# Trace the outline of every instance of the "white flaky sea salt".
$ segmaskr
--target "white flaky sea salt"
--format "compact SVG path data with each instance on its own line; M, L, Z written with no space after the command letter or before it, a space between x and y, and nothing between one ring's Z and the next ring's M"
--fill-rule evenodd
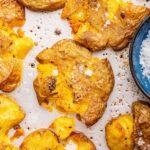
M86 70L85 71L85 75L90 76L92 76L93 72L92 70L88 69Z
M58 76L59 72L58 74L58 70L53 70L52 73L54 76Z
M68 141L70 142L66 145L65 150L77 150L77 145L72 141Z
M146 39L144 40L141 47L140 58L140 64L142 65L143 71L143 75L147 77L149 80L150 78L150 30L149 32Z

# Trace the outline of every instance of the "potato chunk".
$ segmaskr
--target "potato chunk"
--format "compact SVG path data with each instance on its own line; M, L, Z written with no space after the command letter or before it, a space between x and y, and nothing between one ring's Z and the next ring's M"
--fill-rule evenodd
M14 27L15 26L22 26L24 24L25 20L25 12L24 8L21 4L16 1L18 0L0 0L0 20L4 22L4 23L9 25L10 26Z
M24 118L25 117L25 113L24 112L18 104L17 106L17 104L12 98L2 94L0 94L0 149L3 150L19 150L14 146L12 145L10 140L7 135L9 130L20 123Z
M63 10L62 14L62 18L68 20L70 24L73 31L74 36L74 40L78 42L92 51L98 51L108 48L106 47L111 47L115 50L121 50L126 47L133 36L136 30L142 21L149 15L150 15L150 9L147 8L142 6L137 6L130 2L130 0L93 0L68 0Z
M132 110L134 118L134 132L133 136L135 144L135 148L136 147L140 150L149 149L150 147L150 104L147 102L141 101L137 101L139 102L134 102L132 106Z
M18 85L19 85L22 78L22 59L25 58L25 57L29 51L33 46L34 45L32 39L27 37L21 37L10 28L7 26L5 26L1 25L0 28L0 68L0 90L7 92L10 92L16 89Z
M0 59L0 66L3 68L0 68L0 76L1 80L0 85L0 90L7 92L10 92L16 89L18 85L19 85L22 78L22 62L21 60L12 58L13 59L8 59L6 60Z
M4 57L8 57L8 54L12 55L14 57L21 59L25 58L25 57L29 51L30 50L31 50L34 45L34 44L31 38L27 37L21 37L15 32L10 28L7 26L2 26L4 25L0 26L0 55Z
M92 58L90 52L85 48L78 44L72 40L65 39L67 40L62 40L58 42L53 46L49 49L47 49L40 53L37 57L37 59L41 64L38 65L38 73L37 77L34 81L34 88L37 95L38 100L41 105L44 103L51 104L61 111L68 113L72 113L77 115L80 120L84 122L88 126L90 126L97 122L98 119L101 118L105 110L107 101L112 90L114 85L114 78L112 69L110 64L108 60L104 59Z
M21 108L21 107L16 104L16 103L12 98L5 95L0 94L0 131L7 132L8 130L16 125L17 125L24 119L25 115L25 114Z
M19 2L23 4L25 6L32 10L39 11L48 10L52 11L63 7L65 4L66 0L19 0Z
M119 117L112 120L106 125L106 138L108 147L112 150L133 150L133 144L134 146L132 137L133 129L133 119L132 115L121 115L123 116L119 116Z
M67 117L61 117L54 120L54 122L50 125L50 129L51 127L55 132L58 137L62 140L68 138L66 137L70 137L68 136L73 132L74 128L74 119Z
M55 135L48 129L40 129L28 135L24 140L20 147L20 150L49 150L49 149L51 150L55 150L58 144L58 141Z

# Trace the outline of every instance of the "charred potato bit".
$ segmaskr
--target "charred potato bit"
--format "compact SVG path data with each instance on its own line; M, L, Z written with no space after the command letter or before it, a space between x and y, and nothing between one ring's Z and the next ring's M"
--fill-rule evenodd
M143 19L150 14L150 10L147 8L141 6L137 6L132 3L128 1L126 2L123 0L72 0L68 0L64 9L63 10L62 14L62 18L67 19L69 22L72 28L74 35L74 39L81 44L88 48L92 51L98 51L104 49L108 47L112 47L115 50L120 50L126 47L133 36L137 28Z
M0 20L2 21L6 24L13 27L16 26L22 26L24 24L25 20L25 11L23 6L16 1L18 0L0 0Z
M150 147L150 104L146 102L138 101L140 102L137 102L133 103L132 109L134 117L134 139L136 147L137 148L139 149L137 150L148 150Z
M133 117L130 115L122 115L117 118L110 121L106 126L106 138L107 144L110 149L111 150L133 150L133 144L134 146L132 138L133 128Z
M74 119L67 117L60 117L56 119L55 120L50 126L50 128L52 128L54 130L56 134L59 138L60 139L62 140L68 138L66 137L70 137L68 136L73 132L74 128Z
M58 146L58 141L55 135L48 129L40 129L28 135L24 140L20 147L20 150L50 150L48 149L52 150L56 150L57 144Z
M24 119L25 115L24 111L22 110L20 106L18 106L14 100L12 98L5 95L0 94L0 149L3 150L17 150L17 148L12 145L10 140L7 135L8 131L12 128L17 125Z
M93 145L92 141L89 140L83 133L79 132L73 132L72 135L68 138L67 145L69 142L73 142L76 146L78 150L96 150L96 148L94 144Z
M26 56L29 51L33 46L33 40L27 37L21 37L10 28L7 26L5 26L1 25L0 28L0 90L7 92L10 92L14 90L19 85L22 78L22 59Z
M45 103L51 103L55 104L56 108L64 112L69 113L77 114L78 118L82 121L88 126L90 126L97 122L98 119L101 118L105 110L107 101L112 90L113 89L114 81L113 71L109 62L106 58L101 60L97 58L92 58L90 53L87 49L82 47L72 40L61 40L49 49L47 49L42 52L37 56L37 60L41 63L38 67L38 75L34 82L34 86L37 96L38 100L40 104Z
M32 10L39 11L45 11L43 10L47 11L49 10L51 11L64 7L66 0L19 0L19 2L23 4L25 6Z

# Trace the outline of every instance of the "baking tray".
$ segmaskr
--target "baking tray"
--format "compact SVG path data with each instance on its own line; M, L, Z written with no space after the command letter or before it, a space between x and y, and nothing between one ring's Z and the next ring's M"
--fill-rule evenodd
M32 62L37 65L35 58L36 55L44 49L52 46L56 42L62 39L68 38L72 38L71 32L71 28L70 28L68 23L60 18L61 10L53 12L45 12L39 13L26 10L26 22L23 28L27 36L33 37L34 42L37 42L37 46L32 49L26 58L24 62L23 78L21 86L19 87L13 92L8 94L16 98L17 102L22 106L26 113L26 116L24 120L20 125L25 131L25 137L31 132L37 129L42 128L47 128L55 118L56 118L65 114L61 114L55 110L51 113L39 105L33 88L33 81L35 78L37 73L36 71L36 67L31 67ZM84 132L95 144L98 150L108 150L105 139L105 124L112 118L124 113L130 113L131 107L132 102L138 100L148 100L139 90L134 82L130 72L128 59L129 47L124 50L119 52L115 52L110 49L104 51L98 52L93 54L93 57L105 58L109 59L112 65L115 77L115 86L113 91L109 99L107 108L103 116L96 124L89 128L88 128L83 124L76 119L76 123L75 128L76 130ZM134 0L134 2L141 5L146 4L146 6L150 7L150 3L143 0L140 1ZM14 144L18 146L22 141L24 137L15 140ZM61 31L61 35L56 35L55 32L56 29ZM12 129L9 134L11 136L15 132ZM74 114L69 116L71 116L75 118Z

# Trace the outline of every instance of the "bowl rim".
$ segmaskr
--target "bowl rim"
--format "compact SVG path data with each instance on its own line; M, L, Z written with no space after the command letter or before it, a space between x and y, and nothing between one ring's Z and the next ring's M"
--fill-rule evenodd
M136 38L140 31L142 26L144 25L146 21L150 19L150 15L146 17L141 23L137 29L137 31L135 33L130 45L129 52L129 60L130 70L133 78L136 84L145 96L150 100L150 95L144 90L140 84L138 79L137 78L135 71L134 73L133 58L132 60L133 56L132 58L133 54L133 46L135 42Z

